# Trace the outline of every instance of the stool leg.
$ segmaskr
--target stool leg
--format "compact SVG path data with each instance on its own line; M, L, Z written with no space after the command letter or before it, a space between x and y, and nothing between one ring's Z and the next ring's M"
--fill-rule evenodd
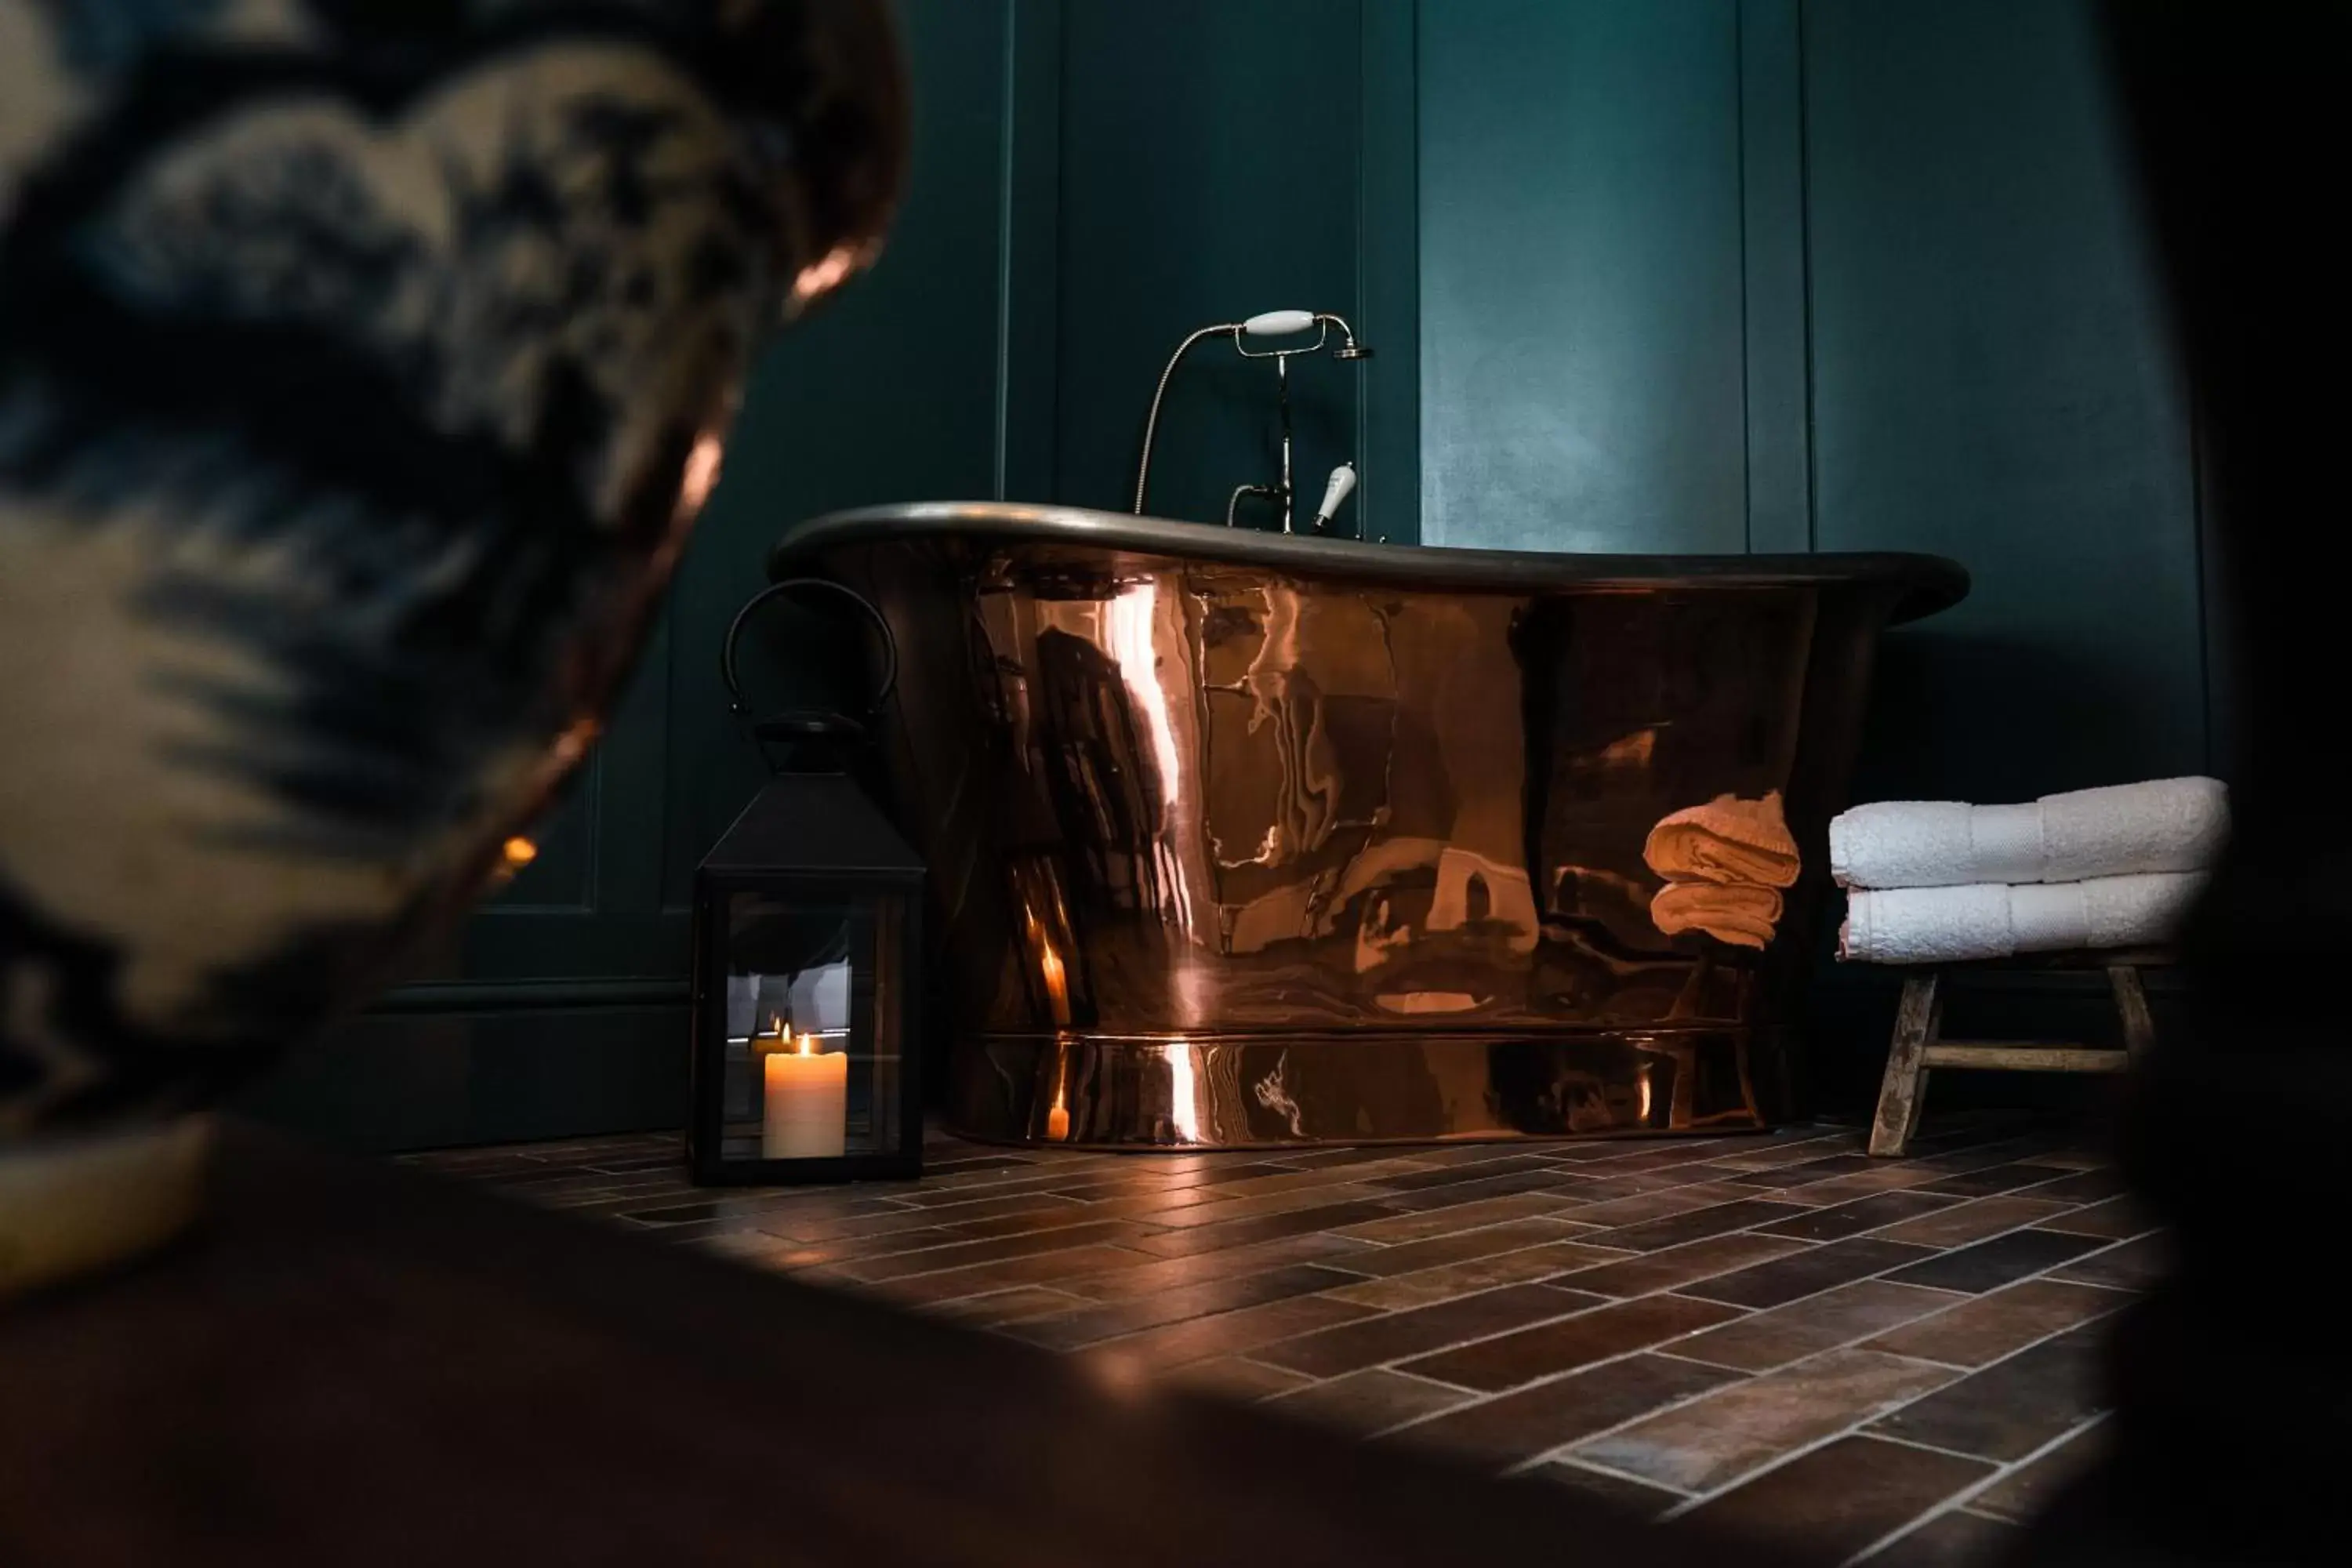
M2126 1049L2134 1061L2137 1061L2155 1041L2152 1018L2137 968L2132 965L2116 965L2109 968L2107 972L2122 1026Z
M1921 1062L1926 1047L1937 1038L1940 1023L1939 972L1931 970L1906 977L1868 1146L1871 1155L1887 1157L1901 1155L1917 1123L1927 1075Z

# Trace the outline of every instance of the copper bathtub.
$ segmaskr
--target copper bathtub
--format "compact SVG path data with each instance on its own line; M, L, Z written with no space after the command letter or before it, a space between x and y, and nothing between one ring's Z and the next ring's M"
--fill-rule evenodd
M995 1141L1202 1148L1760 1129L1789 1113L1796 1089L1795 1009L1819 945L1828 819L1843 803L1880 630L1958 601L1969 580L1954 563L1915 554L1622 558L1412 548L1275 535L1063 508L931 502L839 513L800 525L775 548L771 575L824 574L868 594L896 632L903 674L881 740L896 813L928 857L941 973L930 1012L950 1048L949 1119L961 1131ZM1661 821L1714 801L1737 822L1786 823L1782 871L1746 873L1738 846L1699 837L1692 865L1661 852Z

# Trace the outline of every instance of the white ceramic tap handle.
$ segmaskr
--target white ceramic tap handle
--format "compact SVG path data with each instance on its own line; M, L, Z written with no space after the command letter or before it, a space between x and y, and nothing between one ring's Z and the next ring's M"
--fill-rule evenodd
M1265 312L1250 317L1242 323L1243 335L1253 337L1281 336L1303 332L1315 325L1314 312L1301 310L1288 310Z
M1332 471L1316 518L1316 526L1318 530L1330 521L1357 485L1357 474L1352 463L1342 463Z

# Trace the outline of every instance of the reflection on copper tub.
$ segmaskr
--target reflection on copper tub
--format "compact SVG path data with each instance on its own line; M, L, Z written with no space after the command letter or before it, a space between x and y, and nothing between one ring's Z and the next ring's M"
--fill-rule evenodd
M1792 1088L1792 1011L1814 953L1828 819L1843 804L1876 637L1885 626L1956 603L1968 581L1953 563L1917 555L1593 557L1408 548L1242 531L1063 508L937 502L835 514L793 530L770 561L773 575L823 570L872 595L898 638L903 675L882 739L898 816L929 858L953 1044L951 1120L982 1138L1122 1146L1204 1147L1759 1128L1786 1113Z

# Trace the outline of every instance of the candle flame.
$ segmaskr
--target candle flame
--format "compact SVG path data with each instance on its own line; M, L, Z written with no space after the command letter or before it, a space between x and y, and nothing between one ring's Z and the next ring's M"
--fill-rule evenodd
M793 1054L805 1057L819 1053L816 1049L818 1036L815 1030L803 1031L793 1029L782 1016L775 1018L772 1037L763 1036L762 1039L772 1039L767 1054Z
M520 836L508 837L501 849L504 864L510 869L518 869L534 860L539 852L532 839Z

